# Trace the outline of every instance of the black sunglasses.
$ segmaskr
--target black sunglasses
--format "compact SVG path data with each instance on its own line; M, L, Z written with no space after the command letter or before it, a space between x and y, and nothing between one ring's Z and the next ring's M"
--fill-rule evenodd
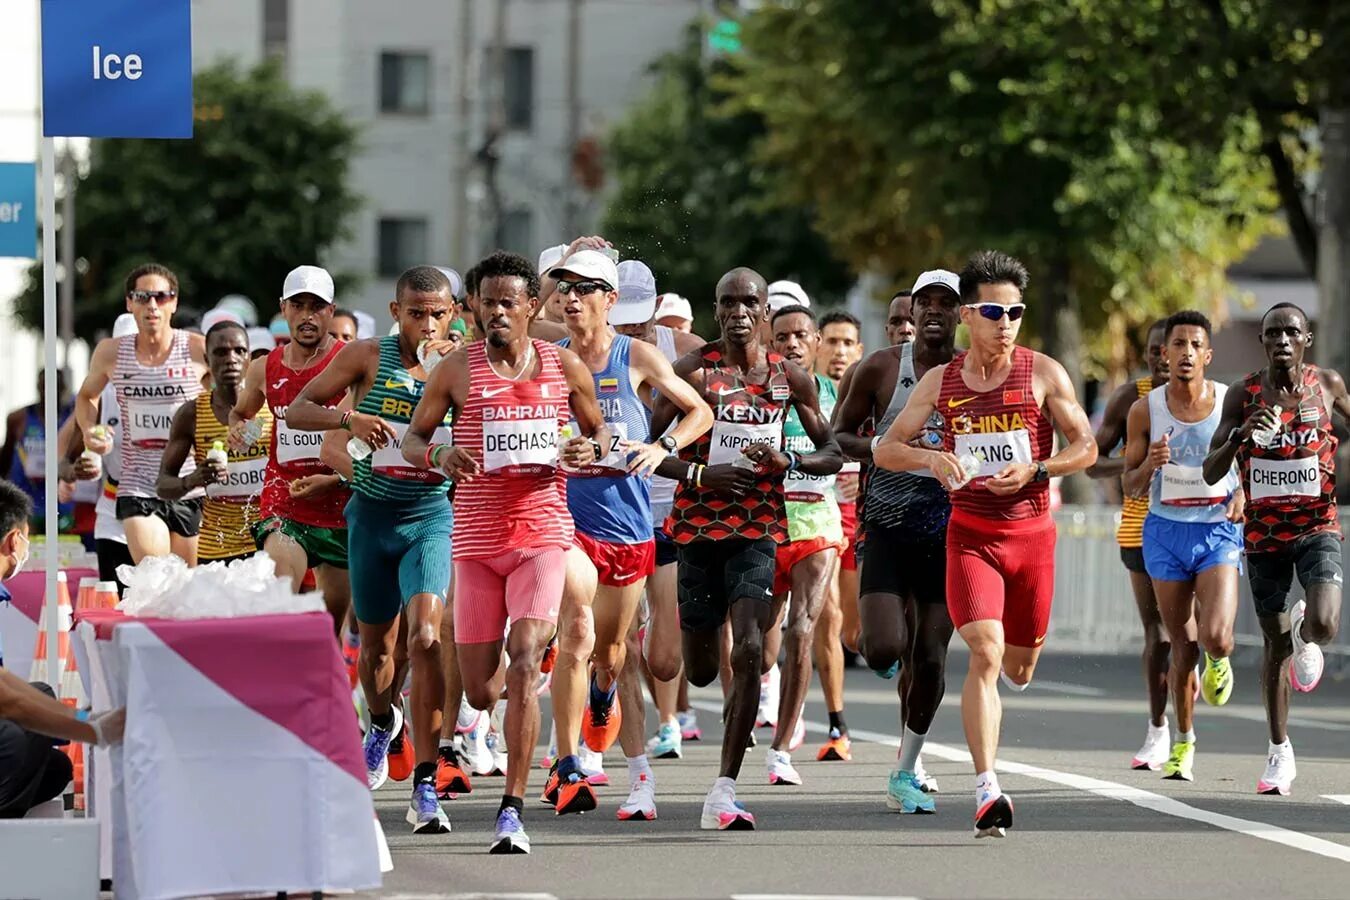
M173 299L177 296L177 291L158 291L134 290L128 293L128 297L137 303L144 304L153 301L157 303L163 303Z
M997 322L1006 314L1010 321L1017 321L1023 316L1027 305L1019 303L1006 306L994 303L980 303L978 304L965 304L966 307L977 310L980 315L988 320Z
M582 296L598 291L608 292L613 289L602 281L582 281L574 282L560 281L557 285L558 293L564 296L573 293Z

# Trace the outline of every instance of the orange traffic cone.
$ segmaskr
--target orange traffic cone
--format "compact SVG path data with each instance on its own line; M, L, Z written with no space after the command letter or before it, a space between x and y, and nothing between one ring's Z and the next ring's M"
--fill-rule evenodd
M73 614L66 579L65 572L57 572L58 621L58 646L56 650L56 670L52 675L51 682L55 687L60 686L64 668L71 659L70 644L70 635ZM49 624L49 604L44 602L42 606L35 648L29 675L29 681L43 681L48 675L47 669L48 653L47 639Z
M92 605L96 592L98 581L97 577L81 577L79 584L76 599L75 609L80 610L92 609Z
M101 581L97 584L91 608L100 609L115 609L119 601L118 586L116 581Z
M73 772L72 781L68 792L72 795L71 799L67 804L67 809L81 810L85 809L85 768L84 743L73 740L59 749L71 760ZM68 706L78 709L80 704L75 698L63 697L62 702Z

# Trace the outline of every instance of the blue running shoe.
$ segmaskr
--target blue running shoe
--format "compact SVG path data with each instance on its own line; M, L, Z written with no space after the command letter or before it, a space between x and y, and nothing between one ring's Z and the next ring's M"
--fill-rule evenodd
M905 814L932 814L936 812L935 800L927 793L925 793L915 773L909 771L895 770L890 774L887 790L887 807Z
M887 680L892 680L898 675L900 668L900 663L897 659L887 670L873 670L876 675Z
M403 715L397 704L392 709L394 717L391 727L387 731L372 724L364 739L363 749L367 772L369 789L373 791L382 786L388 778L388 749L394 735L398 734L403 723Z
M656 759L680 759L682 755L682 735L679 725L675 723L664 723L660 727L656 736L648 741L647 748L648 755Z
M407 822L412 826L413 834L438 834L450 832L451 828L448 817L440 805L433 782L420 782L414 786L409 810L406 815Z
M494 838L489 850L489 854L528 854L530 850L530 842L522 823L519 812L513 807L506 807L499 812Z

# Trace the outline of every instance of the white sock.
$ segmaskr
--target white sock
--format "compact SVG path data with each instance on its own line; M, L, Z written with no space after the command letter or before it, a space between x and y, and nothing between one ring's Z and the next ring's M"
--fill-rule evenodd
M994 771L991 770L977 774L976 794L978 798L984 795L996 795L1002 793L999 785L997 776Z
M1000 669L1000 678L1003 684L1011 690L1018 693L1026 691L1029 686L1030 680L1025 684L1019 684L1015 682L1007 675L1006 671Z
M455 745L452 739L441 737L438 742L438 748L452 747Z
M636 782L639 776L645 774L650 782L654 779L654 775L650 766L647 755L645 753L635 757L627 758L628 771L630 782Z
M1180 743L1195 743L1196 739L1195 733L1192 727L1192 730L1186 732L1176 731L1176 741Z
M907 727L904 728L898 762L898 770L914 772L926 738L926 734L917 734Z

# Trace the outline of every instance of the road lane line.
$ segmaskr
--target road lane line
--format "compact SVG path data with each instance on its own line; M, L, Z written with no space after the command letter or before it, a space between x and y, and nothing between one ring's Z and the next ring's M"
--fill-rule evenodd
M908 896L891 896L840 894L734 894L730 895L730 900L919 900L919 898Z
M1323 798L1346 805L1350 805L1350 795L1322 795Z
M1137 806L1175 817L1198 822L1350 864L1350 847L1320 838L1254 820L1244 819L1200 809L1163 795L1118 783L999 758L996 767L1000 771L1024 776L1112 799L1123 800ZM948 761L969 764L973 761L968 751L927 740L924 745L924 752ZM849 737L899 748L899 739L882 733L849 728ZM690 699L691 706L717 713L722 711L722 704ZM828 735L828 725L805 719L806 730Z
M1107 697L1107 692L1103 689L1082 685L1051 680L1033 679L1030 686L1034 689L1040 689L1072 696L1093 697Z

